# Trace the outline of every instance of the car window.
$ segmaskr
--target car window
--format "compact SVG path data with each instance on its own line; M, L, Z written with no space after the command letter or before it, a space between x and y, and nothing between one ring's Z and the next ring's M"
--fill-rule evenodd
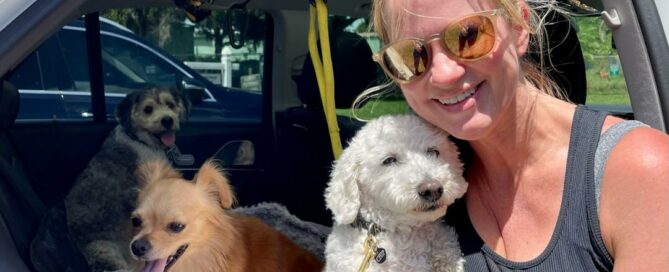
M261 91L263 75L263 68L265 53L264 47L267 34L267 27L268 19L265 12L258 10L250 10L248 16L241 22L245 27L242 47L236 48L230 44L229 33L235 31L233 26L228 25L228 14L224 11L213 11L211 16L198 23L192 23L186 19L185 13L181 10L174 8L149 8L147 9L124 9L108 11L102 14L105 18L113 21L168 52L173 56L184 63L214 84L225 87L237 88L257 92ZM144 20L145 24L139 24L138 17Z
M162 62L177 62L193 73L198 86L204 88L206 93L205 103L194 103L191 120L244 120L244 122L261 122L262 91L264 78L264 59L269 55L265 51L265 42L271 35L268 31L268 25L272 22L266 12L259 10L249 10L247 16L231 21L226 11L212 11L212 15L197 23L193 23L187 19L184 11L176 8L146 8L142 9L117 9L102 13L103 21L125 30L171 58ZM113 67L120 77L135 79L141 78L145 81L153 83L177 82L184 83L183 73L175 72L167 66L154 64L160 62L145 54L135 56L124 54L133 51L122 48L128 46L121 43L114 45L105 43L103 38L103 46L113 58L127 65ZM242 43L235 47L230 41L230 32L242 35ZM217 103L223 110L217 113L213 112L212 103Z
M613 43L611 31L600 17L596 15L587 17L575 17L575 21L586 67L587 91L587 97L586 104L597 105L615 105L630 106L630 101L618 53Z
M270 22L265 12L252 10L244 22L247 27L243 34L243 45L233 49L226 34L230 32L224 11L213 15L208 20L197 25L189 22L182 10L170 8L110 10L104 14L114 19L101 18L101 47L103 78L106 97L108 117L113 119L113 110L122 97L130 91L150 86L167 86L183 90L192 100L191 120L208 121L261 122L262 110L262 92L266 37L270 37L267 26ZM85 29L82 19L77 19L52 36L11 73L9 80L20 89L22 104L18 120L33 119L91 118L89 69L88 64ZM148 11L155 15L142 18L140 23L125 15ZM59 112L49 112L47 107L37 107L46 103L63 110ZM27 115L21 113L30 111L36 114Z

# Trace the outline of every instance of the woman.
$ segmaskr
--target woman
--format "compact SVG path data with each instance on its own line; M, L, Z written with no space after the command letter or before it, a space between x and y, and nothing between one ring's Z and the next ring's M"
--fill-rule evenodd
M471 148L472 159L467 162L466 178L470 185L464 200L449 208L448 219L457 229L468 271L489 270L563 270L584 271L603 270L636 271L662 271L669 266L669 136L635 121L628 121L587 110L556 98L550 83L523 58L540 22L531 5L521 0L375 0L373 13L376 31L387 46L373 56L389 77L399 85L409 105L416 114L460 140L466 141ZM413 48L417 45L425 50L420 51L428 61L415 61Z

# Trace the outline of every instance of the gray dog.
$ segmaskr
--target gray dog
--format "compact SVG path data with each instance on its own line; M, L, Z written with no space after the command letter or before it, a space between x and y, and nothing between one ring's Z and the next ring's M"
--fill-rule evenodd
M167 160L166 151L175 147L175 133L180 127L180 122L186 118L189 110L189 102L175 90L161 88L151 88L130 93L121 101L116 110L116 118L119 124L105 141L99 151L76 181L73 187L65 199L68 226L77 245L93 271L130 269L132 262L127 246L130 239L129 219L135 204L137 192L137 183L134 174L137 165L147 160L162 159Z

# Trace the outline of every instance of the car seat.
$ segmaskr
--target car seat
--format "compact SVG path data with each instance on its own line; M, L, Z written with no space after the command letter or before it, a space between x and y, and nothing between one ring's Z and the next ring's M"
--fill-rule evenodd
M2 81L0 92L0 271L89 271L83 257L68 236L65 215L62 207L56 206L47 211L43 203L35 193L16 155L11 138L10 129L14 123L18 113L19 103L19 94L17 88L6 81Z
M545 40L543 51L544 63L543 72L547 74L558 86L566 95L569 101L578 104L585 104L586 100L587 83L585 65L584 59L577 33L574 23L560 13L552 11L546 16L545 31ZM530 51L529 58L539 63L541 54L536 53L539 51L535 49Z
M290 178L296 188L291 188L291 196L301 196L300 203L310 203L310 205L290 205L295 199L281 200L290 210L301 218L327 225L331 225L331 215L325 209L323 194L334 157L332 151L328 130L313 66L309 54L303 62L301 74L294 78L302 105L288 109L277 116L279 151L285 159L276 164L284 177ZM366 41L357 34L338 30L330 32L331 52L335 83L335 107L339 109L350 108L356 97L363 91L375 83L378 73L377 67L371 58L372 52ZM364 123L346 116L337 116L342 146L346 146L348 141Z
M9 130L14 123L18 113L19 101L18 89L3 79L1 83L0 96L0 216L0 271L24 271L30 267L30 243L36 231L41 216L45 207L32 190L30 182L23 171L14 151Z

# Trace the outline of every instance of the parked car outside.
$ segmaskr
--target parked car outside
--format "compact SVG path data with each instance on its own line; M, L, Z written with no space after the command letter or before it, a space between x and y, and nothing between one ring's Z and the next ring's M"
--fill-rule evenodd
M261 119L261 94L253 91L216 85L165 51L133 33L128 29L110 20L101 18L100 23L103 67L107 117L113 119L115 107L128 92L154 85L179 88L190 97L194 105L189 116L193 120L230 120L240 122L258 123ZM80 18L67 24L27 57L6 79L18 88L21 94L21 105L18 120L63 119L92 119L90 84L88 70L88 59L85 44L86 37L84 21Z

